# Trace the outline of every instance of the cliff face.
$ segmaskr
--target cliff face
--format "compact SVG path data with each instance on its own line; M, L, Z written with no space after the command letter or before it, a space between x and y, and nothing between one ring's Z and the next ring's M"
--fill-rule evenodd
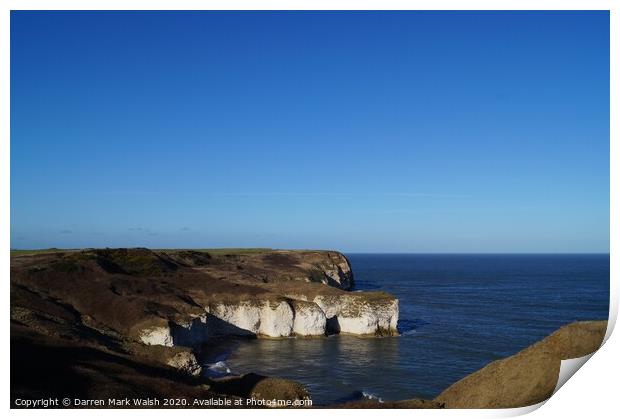
M352 290L354 283L353 272L347 259L343 254L333 251L319 251L301 250L297 251L281 250L264 250L260 249L248 250L241 249L228 251L224 249L208 252L186 251L160 251L154 252L163 258L181 266L194 268L212 276L249 284L264 283L280 283L292 281L308 282L327 285L344 290Z
M266 297L262 299L212 303L205 307L205 313L185 323L170 321L166 324L145 326L138 333L139 338L144 344L170 346L195 346L215 336L255 336L259 337L320 336L340 333L371 336L388 336L397 334L398 308L398 300L382 293L354 294L335 294L319 295L312 301L301 299L280 298L273 299Z
M380 292L347 292L353 285L353 275L347 259L341 253L330 251L273 251L269 250L235 251L153 251L146 249L94 249L16 256L11 259L11 320L38 333L53 336L65 336L79 342L87 334L100 344L110 339L118 340L135 352L140 345L156 345L169 348L198 346L214 336L250 336L263 337L316 336L338 333L365 335L395 335L398 318L398 300L388 294ZM198 369L191 356L170 352L163 363L194 373ZM61 309L70 314L59 324L55 312Z
M145 249L103 249L14 258L12 280L16 285L64 302L114 332L140 341L146 344L170 346L204 341L210 336L233 335L252 335L260 337L312 336L336 333L349 333L369 335L395 335L398 316L398 301L385 293L352 293L344 291L353 285L353 275L347 259L339 252L299 251L206 252L186 251L152 251Z

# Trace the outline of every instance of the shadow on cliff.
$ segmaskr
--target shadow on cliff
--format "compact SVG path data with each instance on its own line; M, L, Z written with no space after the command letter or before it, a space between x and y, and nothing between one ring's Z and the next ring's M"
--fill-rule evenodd
M11 360L10 386L11 402L14 408L16 399L65 398L85 400L134 398L141 399L148 397L165 398L210 398L219 399L234 396L249 398L260 396L266 398L281 397L302 398L308 395L300 384L288 380L265 377L257 374L249 374L216 380L205 377L193 377L168 367L142 359L138 361L131 357L112 353L107 350L38 334L13 323L11 330L10 356Z
M14 325L11 330L10 356L11 360L11 398L65 397L86 399L99 398L116 398L166 395L170 392L179 394L201 383L200 380L172 369L147 362L138 362L128 357L111 353L95 347L81 346L79 342L73 343L32 333Z
M202 345L208 340L215 337L231 336L254 339L258 337L256 334L246 329L241 328L216 316L208 313L204 322L199 319L194 319L188 327L183 327L171 322L169 325L172 332L172 338L175 346L184 346L198 349Z
M341 330L341 327L337 316L333 316L333 317L326 319L326 328L325 326L326 335L332 335L339 334Z

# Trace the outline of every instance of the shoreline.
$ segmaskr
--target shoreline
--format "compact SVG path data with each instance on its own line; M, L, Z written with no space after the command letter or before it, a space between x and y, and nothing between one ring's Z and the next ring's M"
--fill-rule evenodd
M209 365L229 358L236 339L320 339L334 334L353 335L361 339L376 339L383 336L397 336L398 299L382 291L352 291L354 282L353 272L346 256L334 251L291 251L258 249L212 252L185 250L154 251L139 249L93 249L11 255L11 365L21 365L26 377L43 372L43 383L37 383L11 375L11 396L14 407L16 398L36 394L76 392L85 400L106 393L114 399L126 393L153 398L188 397L198 400L249 400L262 397L282 398L299 404L311 400L308 391L296 381L254 374L232 375L226 364L219 365L225 374L208 376ZM412 408L465 407L505 407L522 401L493 399L491 390L479 390L488 396L478 396L470 378L466 377L448 388L433 400L414 399L382 402L376 399L355 399L317 407L408 407ZM603 326L599 321L588 338L580 335L583 325L567 326L577 338L589 340L581 348L593 349ZM494 362L474 374L476 383L483 389L487 372ZM74 371L75 365L88 365L89 373ZM553 367L560 361L545 358L541 363ZM88 388L74 388L75 382L91 382ZM124 379L125 383L110 382L110 376ZM468 378L465 392L459 383ZM206 347L212 351L209 356L200 350ZM49 359L54 365L46 365L40 359ZM214 402L200 407L223 406ZM541 395L535 394L525 401L534 400ZM361 391L353 396L367 397ZM547 387L553 380L546 377Z

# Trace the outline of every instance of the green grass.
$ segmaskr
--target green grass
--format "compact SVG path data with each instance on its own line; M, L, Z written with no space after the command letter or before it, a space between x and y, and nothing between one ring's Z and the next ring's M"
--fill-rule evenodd
M150 249L157 251L166 251L171 252L185 250L189 250L209 253L213 255L240 254L257 254L272 251L275 249L267 248L215 248L211 249L207 248L197 249L178 248L174 249ZM85 249L67 249L52 248L48 249L11 249L10 254L13 256L27 255L48 254L62 252L77 252Z
M158 251L169 251L171 252L183 250L188 250L200 252L205 252L214 255L239 254L252 254L268 252L272 251L275 249L267 248L215 248L211 249L207 248L193 249L151 249Z
M30 255L43 254L47 254L63 252L76 252L82 249L67 249L51 248L49 249L11 249L10 252L11 256Z

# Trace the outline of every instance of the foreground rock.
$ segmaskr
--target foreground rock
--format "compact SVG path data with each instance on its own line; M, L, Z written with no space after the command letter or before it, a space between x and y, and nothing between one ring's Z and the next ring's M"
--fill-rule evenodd
M217 391L223 393L252 398L258 400L282 400L294 402L306 401L310 399L310 395L304 387L300 384L290 380L279 378L269 378L256 374L251 373L240 377L227 377L213 383L212 388ZM264 407L284 407L276 405L264 405ZM262 408L262 405L256 405Z
M23 400L54 399L70 398L70 408L83 407L215 408L224 407L264 407L249 402L254 398L258 400L262 393L268 395L277 394L277 399L293 402L307 399L308 394L299 383L289 380L277 380L254 374L228 378L220 381L197 376L166 365L170 348L161 347L161 353L148 352L149 356L136 356L136 352L119 350L113 340L108 341L110 348L99 345L92 340L76 341L46 336L19 325L11 325L11 404L13 408L23 407ZM110 400L124 400L128 398L131 402L130 406L110 404ZM157 399L160 404L148 405L146 399ZM102 401L103 404L89 405L89 401ZM267 386L272 393L264 393ZM174 402L165 405L165 400Z
M371 400L365 399L342 404L332 407L341 408L451 408L459 409L512 408L530 406L546 400L552 395L558 382L561 360L583 357L597 351L602 344L607 327L607 321L584 321L572 323L561 328L546 338L510 357L493 362L452 385L433 400L411 399L407 400L379 402L376 398Z
M597 351L602 344L607 327L607 321L575 322L563 327L543 340L510 357L492 363L452 385L438 396L435 400L449 408L500 408L523 407L539 403L551 397L558 381L561 360L583 357Z

